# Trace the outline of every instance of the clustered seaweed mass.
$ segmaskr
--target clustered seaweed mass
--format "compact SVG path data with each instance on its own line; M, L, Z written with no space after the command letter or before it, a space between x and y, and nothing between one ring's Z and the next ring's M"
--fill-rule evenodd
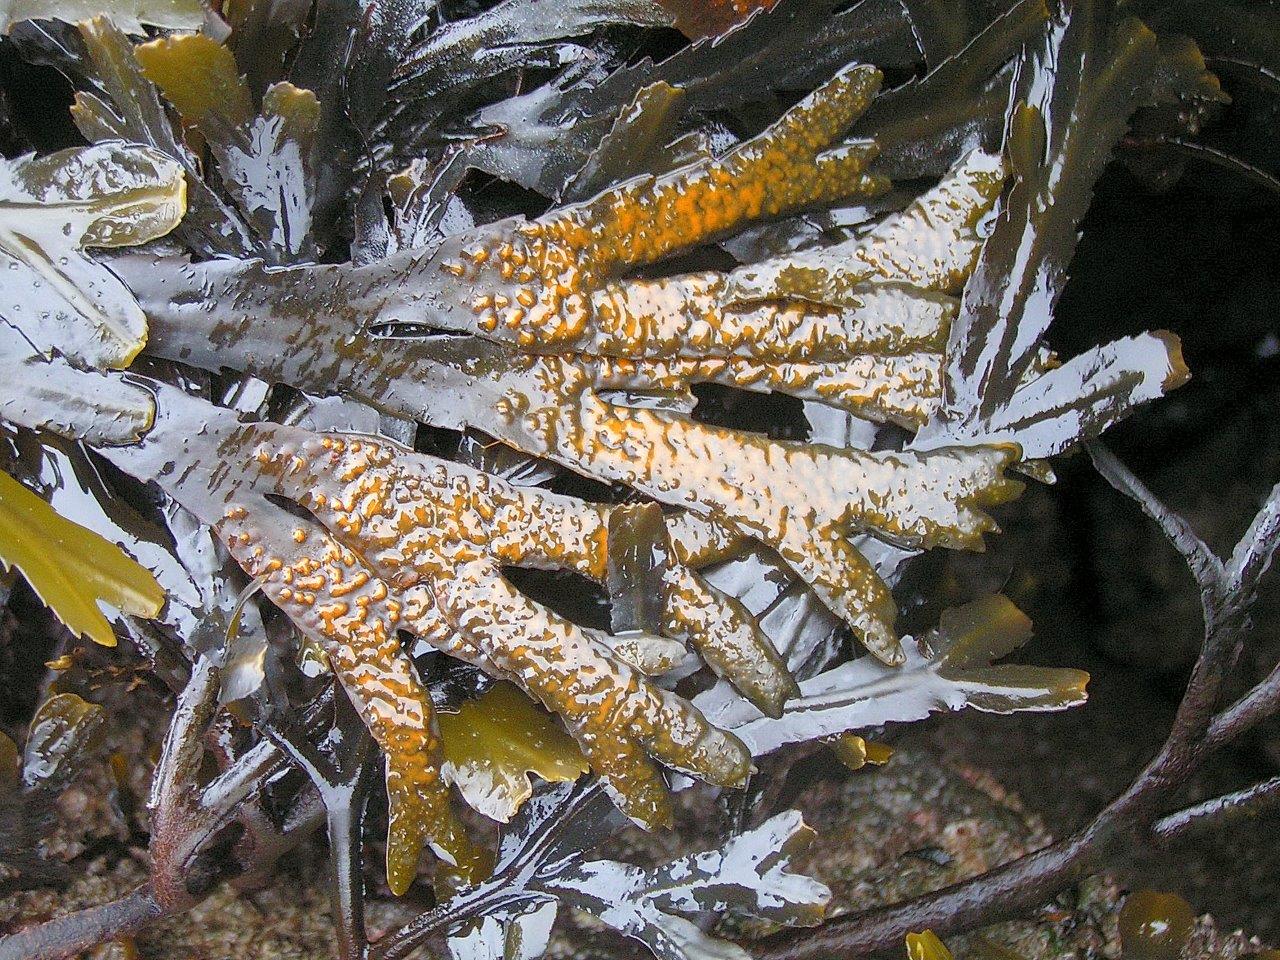
M575 905L670 958L732 953L688 918L728 908L786 925L820 923L828 891L785 867L808 832L793 812L738 830L723 847L652 872L585 855L618 825L612 809L651 829L671 822L671 789L695 782L749 791L756 756L820 738L866 757L861 731L943 710L1062 709L1085 699L1079 671L992 665L1030 636L1025 617L999 596L949 612L927 636L900 636L891 584L911 555L933 548L980 549L994 508L1053 475L1048 461L1186 380L1176 336L1141 334L1062 359L1044 342L1093 183L1136 115L1170 137L1195 129L1223 98L1192 43L1163 44L1142 22L1093 3L1016 3L977 30L897 2L659 3L642 0L272 4L262 0L152 5L28 0L5 10L3 53L59 70L76 93L70 118L88 143L0 164L0 363L9 389L0 409L13 450L13 472L58 507L67 477L94 478L70 525L20 483L0 474L0 550L72 630L144 662L180 696L151 797L153 882L124 905L115 932L192 904L220 875L204 854L238 823L240 871L259 874L304 834L292 820L318 791L330 837L342 955L397 957L441 931L459 958L519 942L519 957L537 957L560 901ZM371 946L362 927L361 827L377 767L386 786L386 884L399 896L416 881L422 847L434 850L439 907ZM22 767L29 833L102 711L67 689L40 709L75 732L41 767L37 718ZM535 586L594 583L608 620ZM496 852L469 831L459 801L507 824ZM237 727L233 745L205 758L203 728L220 716ZM742 571L781 585L770 619L744 588ZM37 524L68 548L70 573L33 541ZM14 876L40 876L39 857L5 861ZM270 794L291 762L311 780ZM0 120L21 151L23 132L0 99ZM761 416L751 393L795 403ZM111 628L95 600L120 610Z

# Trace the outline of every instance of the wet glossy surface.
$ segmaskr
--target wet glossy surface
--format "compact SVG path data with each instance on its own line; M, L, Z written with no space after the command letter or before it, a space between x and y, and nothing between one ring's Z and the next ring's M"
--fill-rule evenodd
M649 871L610 859L572 862L538 884L538 888L596 916L615 929L648 945L657 956L740 957L739 949L702 931L692 920L704 913L761 918L789 925L815 925L822 920L832 892L818 880L788 871L790 857L806 848L814 835L797 811L788 811L732 838L721 848L687 856Z
M189 363L226 366L319 392L339 392L396 415L454 428L477 427L525 452L637 490L685 511L668 517L666 538L603 507L552 497L373 441L270 433L238 442L279 494L309 509L321 535L298 527L307 566L268 591L329 647L331 660L389 754L389 771L437 750L429 707L392 635L406 626L435 647L516 683L562 717L627 814L649 825L668 818L665 788L647 755L713 782L739 783L748 751L643 677L677 662L656 640L594 635L530 602L502 577L501 564L569 569L612 586L620 629L661 632L690 644L746 701L724 686L702 696L719 725L739 731L753 754L796 740L967 705L995 711L1058 708L1083 699L1081 675L987 666L996 654L961 669L926 641L903 649L892 626L897 614L884 582L850 538L864 531L902 548L976 547L993 524L980 508L1005 501L1021 488L1002 473L1019 456L1017 446L984 445L870 453L714 427L683 416L678 403L652 406L628 398L688 396L691 385L708 381L811 398L873 420L930 427L947 401L941 377L961 288L979 256L979 226L1005 183L1005 162L981 151L966 155L937 187L855 239L719 272L627 280L627 272L796 205L885 190L886 183L865 171L877 148L867 141L823 151L869 103L880 81L874 70L850 67L762 133L719 157L632 181L533 220L503 221L362 267L312 266L281 270L224 262L153 277L144 261L120 261L120 268L155 318L155 352ZM901 670L862 659L799 685L749 609L700 575L698 567L728 559L752 539L769 546L877 657ZM438 788L438 758L388 780L399 807L433 811L424 834L391 845L409 863L424 838L456 835ZM272 554L245 528L263 507L227 515L225 480L207 485L233 551L255 575L299 550L280 516ZM402 700L417 705L401 716L381 705ZM324 596L336 585L364 602ZM423 325L452 335L420 338Z
M908 933L905 938L907 955L910 960L953 960L952 955L940 938L930 930L926 930L920 933Z
M112 272L82 252L84 247L114 247L141 244L170 232L185 211L185 184L179 166L159 152L142 147L106 144L0 161L0 264L4 315L46 358L54 350L89 366L120 368L128 365L146 343L146 318L129 292Z
M550 715L540 710L513 685L501 682L477 699L463 703L456 714L440 713L438 719L443 744L444 776L457 787L469 805L494 820L507 823L532 793L531 773L547 783L573 782L590 769L575 744L554 722Z
M230 251L262 257L188 265L138 256L113 263L153 319L152 355L361 402L392 416L457 429L477 428L525 453L645 495L669 507L598 505L522 486L376 438L239 422L232 414L157 383L160 415L139 447L108 452L127 471L158 484L215 530L232 555L308 637L311 670L332 669L387 757L389 884L400 893L410 884L424 843L472 878L486 868L451 809L436 716L399 633L514 683L559 716L622 810L645 826L667 822L671 809L658 763L721 786L744 783L752 757L784 744L947 709L1055 709L1084 699L1078 672L989 665L1026 637L1013 616L995 607L961 611L921 641L898 642L895 604L875 565L897 549L978 548L995 523L985 512L1022 489L1003 474L1026 453L1076 440L1116 413L1113 378L1150 359L1154 341L1166 372L1121 398L1129 407L1179 382L1176 342L1159 336L1111 345L1057 369L1042 349L1019 375L1019 401L982 423L956 416L958 364L992 331L975 324L959 296L981 255L984 226L1011 169L1025 180L1030 156L968 151L933 189L858 233L736 268L638 278L635 272L798 208L882 196L891 185L873 166L881 147L871 139L841 139L879 93L878 70L848 65L755 137L661 173L643 174L533 219L504 219L413 248L434 200L411 181L393 183L397 233L385 260L279 267L313 258L314 142L322 106L312 93L283 83L265 89L260 114L229 50L203 35L174 35L133 49L105 23L80 27L119 113L87 94L77 102L77 120L95 139L123 128L160 141L149 79L208 145L234 209L193 192L192 224ZM736 559L753 543L769 548L874 655L797 682L788 663L815 665L830 648L818 637L780 650L744 601L727 593L702 569ZM923 431L917 448L866 450L710 425L689 416L695 384L788 394L875 423ZM609 586L617 636L583 628L524 596L503 574L504 565L567 570ZM725 683L698 697L713 719L647 678L679 666L685 642ZM476 798L509 817L527 780L519 769L510 777L470 776ZM1097 393L1064 428L1060 393ZM1053 410L1052 440L1036 435Z
M116 646L116 635L98 607L98 601L104 601L124 613L145 617L157 616L164 602L164 593L151 572L96 533L60 516L43 500L6 473L0 471L0 566L19 570L36 593L76 636L86 636L103 645Z
M1195 915L1190 905L1177 894L1149 890L1139 890L1130 895L1120 912L1119 927L1123 960L1177 960L1194 932Z
M146 78L153 81L183 117L206 141L217 163L223 184L258 240L256 247L270 263L283 263L313 260L318 255L311 237L312 207L316 190L313 150L321 111L315 94L286 82L274 84L263 93L261 114L254 111L249 90L229 49L204 34L176 34L135 47L134 54Z
M126 2L112 4L112 16L122 29L134 34L143 34L143 24L176 29L197 29L205 22L206 10L197 0L126 0ZM7 33L13 25L27 19L58 19L70 22L77 22L102 12L103 5L95 0L18 0L7 5L0 19L0 33Z
M1013 182L991 229L950 336L945 380L946 408L922 432L919 445L1002 440L1017 442L1028 460L1053 455L1101 431L1134 408L1184 383L1189 375L1176 337L1164 331L1142 334L1093 349L1062 364L1043 362L1043 340L1054 313L1093 187L1117 140L1123 135L1156 59L1155 35L1132 16L1111 27L1104 9L1091 5L1066 18L1056 17L1019 66L1010 106L1004 154Z
M660 824L670 817L665 784L646 755L715 783L741 784L751 761L739 741L709 725L687 702L649 683L613 646L523 597L502 575L500 563L569 568L602 580L608 563L606 508L508 484L465 467L402 450L385 440L326 434L273 425L240 425L232 414L158 385L162 417L141 448L112 451L114 461L137 475L150 476L210 524L250 575L262 579L264 592L319 644L387 756L387 787L393 810L388 858L389 881L401 891L411 880L419 846L428 841L447 859L478 870L480 862L451 813L441 774L442 757L430 700L395 635L406 629L437 648L518 685L560 715L623 809L640 823ZM300 520L264 498L283 497L307 510L315 520ZM696 538L684 555L710 551L711 540Z
M58 791L70 781L87 755L101 744L104 736L106 716L103 708L71 693L57 693L44 700L31 723L23 752L22 767L22 785L29 791L38 787L49 786Z
M879 81L875 70L851 67L806 99L764 133L717 160L704 160L661 177L643 177L532 221L503 221L449 240L428 256L409 253L358 270L318 267L289 271L193 266L182 289L147 282L143 264L120 264L157 320L156 352L189 362L228 364L319 391L343 390L381 408L448 427L475 425L523 450L716 520L774 547L879 657L901 662L888 588L847 538L863 529L907 547L975 547L992 524L980 508L1006 500L1020 489L1000 476L1015 451L997 447L875 454L774 440L607 400L619 391L681 395L694 383L710 381L819 399L873 418L919 426L938 400L939 349L955 305L951 295L973 263L976 222L992 201L1003 175L993 159L974 155L935 191L839 256L761 264L730 275L696 274L655 281L617 281L615 275L794 205L884 189L884 182L861 172L876 150L869 142L822 150L867 104ZM379 340L364 332L367 324L424 324L471 338ZM327 331L314 322L317 315L335 318Z
M723 847L652 869L582 856L619 821L604 795L645 826L668 820L666 767L720 786L745 782L753 755L819 737L854 768L888 755L853 731L948 710L1054 710L1083 701L1083 673L993 663L1027 640L1027 619L1000 596L945 612L935 630L900 639L890 586L903 559L932 547L979 549L996 522L984 512L1019 493L1011 472L1052 480L1044 458L1069 449L1186 379L1175 337L1144 333L1059 361L1044 341L1091 184L1154 72L1156 99L1191 81L1152 67L1150 34L1130 20L1113 32L1082 3L1044 26L1045 4L1021 0L981 32L924 4L553 0L496 2L451 22L435 4L332 8L236 0L194 34L151 33L137 44L103 18L12 41L62 70L77 92L72 115L94 152L130 140L162 154L191 195L173 237L136 256L82 257L84 245L151 239L146 230L68 240L69 259L126 279L113 308L92 316L98 271L78 282L35 262L11 228L5 250L74 308L50 328L0 325L0 374L38 387L0 406L9 421L87 441L160 494L104 469L127 502L88 481L95 454L72 450L21 465L28 486L64 474L54 499L154 566L171 598L162 624L119 623L145 651L176 641L223 654L222 703L250 693L264 710L300 706L272 670L336 676L386 757L388 882L398 894L412 883L423 844L446 860L436 879L475 881L492 866L455 815L453 787L476 809L505 822L493 880L515 896L452 937L455 956L528 960L544 946L558 900L585 910L665 957L742 955L704 933L706 914L728 910L787 924L820 920L827 891L785 869L809 831L787 814L745 832L737 795L737 834ZM151 317L152 337L137 380L79 367L127 364L147 333L130 289ZM243 630L227 626L226 608L261 587L289 621L249 599ZM946 948L927 931L907 939L915 960L945 960ZM908 82L884 95L873 62ZM123 181L101 185L107 198L133 194ZM1012 77L1005 150L997 150ZM36 220L62 201L37 197Z
M992 595L943 612L937 629L905 643L906 663L891 668L869 656L843 663L800 682L800 695L788 702L779 718L768 717L721 686L699 695L693 701L712 722L739 736L755 756L765 755L787 744L877 727L886 723L919 720L935 712L970 708L995 714L1027 710L1061 710L1084 702L1089 675L1080 670L992 663L1025 643L1030 636L1030 622L1005 596ZM869 756L864 743L862 761Z

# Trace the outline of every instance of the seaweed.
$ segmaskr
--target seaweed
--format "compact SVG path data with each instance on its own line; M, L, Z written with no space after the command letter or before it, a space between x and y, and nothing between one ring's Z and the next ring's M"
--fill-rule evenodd
M151 671L175 697L150 796L149 881L123 899L0 938L0 958L62 956L196 905L222 879L268 883L277 860L324 826L337 948L341 960L392 960L442 940L455 958L541 956L561 906L584 912L669 960L746 956L705 922L720 912L796 929L760 942L765 957L906 947L913 957L946 957L938 933L1047 894L1097 861L1093 835L975 882L992 906L942 892L923 902L823 923L829 890L789 866L813 835L795 812L769 808L752 776L761 756L826 747L863 777L891 754L881 729L946 712L1060 710L1084 702L1082 671L998 662L1029 639L1030 621L1000 595L962 604L903 636L892 586L915 554L936 548L978 550L1026 476L1052 479L1047 459L1087 443L1101 470L1177 534L1206 585L1207 658L1234 642L1273 544L1272 509L1229 562L1216 561L1093 445L1098 434L1187 379L1176 336L1142 333L1060 360L1047 340L1093 185L1117 144L1181 137L1211 120L1224 97L1193 42L1108 16L1101 3L1012 2L987 23L968 2L653 3L641 0L509 0L483 4L244 0L213 14L177 6L178 21L127 8L71 26L23 23L6 46L68 79L84 146L2 162L0 250L15 277L0 304L0 367L18 386L0 404L12 466L0 489L19 521L2 552L73 627ZM52 876L35 857L52 792L91 748L102 708L68 699L42 712L27 747L47 767L0 822L30 878ZM645 869L595 852L628 820L652 830L672 823L675 790L720 792L726 831L718 847ZM364 919L371 836L384 835L387 888L402 897L422 878L421 849L434 851L435 906L400 901L408 920L375 940ZM1196 764L1172 747L1167 770L1136 786L1149 813ZM1270 685L1215 720L1233 737L1272 707ZM1217 816L1195 806L1146 824L1173 837ZM34 521L73 545L55 565L38 549ZM1221 807L1250 811L1278 792L1264 783ZM501 826L490 847L458 800ZM16 747L0 738L0 763L17 770ZM94 600L119 604L113 627Z
M0 796L5 801L0 807L0 835L5 841L0 859L0 889L53 883L66 876L62 865L39 854L41 843L58 823L53 807L59 797L83 771L104 740L105 710L71 693L55 693L41 703L31 721L21 754L9 737L0 733Z
M499 136L480 136L467 152L470 165L557 199L643 90L660 82L681 91L680 113L728 109L757 99L765 92L809 87L828 78L838 67L853 63L913 62L917 51L895 3L863 3L857 10L831 16L834 0L813 3L785 0L712 39L703 39L656 63L650 57L603 75L599 69L569 67L551 84L476 110L473 123L482 133L499 132Z
M203 26L213 13L201 0L165 0L158 2L143 0L110 3L104 11L103 4L86 2L82 0L10 0L0 18L0 32L9 32L14 24L29 20L57 20L75 22L106 12L123 31L133 34L145 33L143 24L172 29L194 29Z
M936 711L970 708L991 713L1064 709L1084 703L1088 674L1074 669L992 664L1030 639L1030 621L1005 598L995 595L943 613L938 627L916 642L905 643L906 661L891 669L870 656L850 661L800 682L798 695L789 701L780 717L770 718L717 688L693 700L712 722L738 736L757 758L790 743L921 719Z
M0 472L0 566L19 569L33 588L76 636L84 635L105 646L116 646L115 634L95 604L100 599L125 612L144 617L157 616L165 597L151 573L97 534L58 516L46 503L7 474Z
M936 177L965 154L977 150L993 151L998 147L1008 94L1008 69L1022 46L1040 32L1049 13L1044 0L1021 0L1005 10L960 49L939 60L936 54L927 73L886 93L867 114L866 127L882 144L881 166L891 178Z
M463 702L456 713L441 713L438 718L443 754L442 775L457 787L467 804L494 820L507 823L532 794L531 773L547 783L574 782L589 769L573 741L554 725L549 714L541 712L511 684L499 683L476 699Z
M907 954L910 960L952 960L952 954L943 943L939 937L930 930L926 930L920 933L908 933L905 938Z
M19 329L5 321L0 321L0 344L5 348L0 360L0 371L16 386L0 403L6 420L35 429L105 444L134 442L144 434L154 420L154 404L149 394L97 371L78 369L60 357L46 357Z
M593 839L567 828L566 809L580 819L590 808L596 795L582 788L562 787L548 791L526 807L504 841L492 883L501 877L508 904L488 913L449 936L449 950L456 959L496 956L537 957L545 947L547 932L561 903L591 914L625 935L639 941L664 960L693 960L702 956L746 957L739 947L703 932L690 918L706 914L756 917L789 924L814 924L822 919L831 892L818 880L788 871L790 858L803 850L814 836L796 812L783 813L729 840L722 848L690 855L648 871L612 860L588 860L582 855ZM419 928L412 939L398 937L386 957L398 956L423 934Z
M122 140L151 146L183 168L187 192L187 210L176 230L183 242L202 256L225 254L247 255L258 251L247 226L229 202L207 184L196 156L181 142L153 84L145 78L128 39L108 17L99 17L78 23L85 59L77 66L92 76L91 88L77 92L72 114L80 131L90 141Z
M690 960L702 956L746 957L746 952L705 933L688 918L704 914L756 917L791 926L809 926L820 923L831 895L826 886L810 877L788 872L789 859L808 845L814 835L797 812L790 810L732 838L721 849L689 855L650 871L610 860L577 860L548 876L539 876L536 889L555 895L556 899L595 915L625 935L645 944L654 955L665 960Z
M861 67L841 73L767 131L718 160L705 159L653 180L637 180L531 221L501 222L447 239L427 255L414 251L360 268L322 266L265 272L256 264L219 263L186 271L181 292L168 275L158 280L146 261L118 262L159 326L153 349L160 356L219 368L230 366L312 391L340 390L391 413L454 428L480 427L516 447L608 481L622 481L656 498L732 524L776 548L878 655L900 661L888 591L844 536L852 528L904 545L973 547L990 524L978 511L1017 492L999 474L1013 454L1000 447L941 450L926 455L861 453L814 445L788 445L608 400L621 392L679 394L701 380L789 392L836 404L865 416L917 425L936 384L925 352L947 320L947 302L930 291L906 296L897 278L834 311L825 304L736 308L714 273L617 284L609 276L727 231L737 222L822 198L884 189L881 181L860 172L876 148L869 143L818 153L866 104L878 82L875 72ZM725 203L723 218L697 218L679 233L665 228L669 218L694 204ZM771 493L755 502L744 502L737 491L747 481ZM797 147L806 151L775 170L777 150ZM269 329L242 311L252 301L272 320ZM800 502L809 518L799 526L782 522ZM523 348L525 355L477 346L477 339ZM913 242L909 217L888 243ZM686 470L691 457L714 473L694 478ZM954 286L968 268L962 256L945 282ZM900 492L897 503L883 502L873 488ZM420 337L422 328L469 336ZM316 315L333 317L331 333L317 326ZM282 349L256 340L260 337L305 348ZM670 356L674 344L686 337L685 356ZM445 408L434 401L442 391L457 398ZM658 453L643 460L628 451L638 447ZM931 489L935 504L924 510L923 486ZM897 309L876 320L881 302ZM745 202L729 199L740 184Z
M660 0L662 6L674 15L673 25L691 39L720 36L730 28L742 22L758 10L767 10L776 5L777 0L711 0L705 3L689 2L685 0Z
M541 495L534 499L496 480L365 438L320 435L284 427L246 429L225 412L158 385L161 418L141 446L104 451L134 475L157 480L182 504L215 529L233 556L326 652L331 666L387 756L387 787L392 810L388 851L388 880L399 893L411 883L420 847L429 839L455 865L479 869L443 792L441 749L431 701L394 634L396 627L500 677L510 678L559 714L629 815L641 823L660 824L671 816L661 780L644 753L719 783L739 783L746 773L747 757L738 741L710 727L686 703L641 679L648 662L627 650L555 616L518 593L503 577L497 562L579 566L603 578L600 535L606 529L598 509ZM176 470L171 458L172 438L200 436ZM426 494L434 490L434 505L426 514L413 505L401 513L406 493ZM296 519L269 498L292 500L314 519ZM517 521L538 518L536 533Z
M146 342L146 319L130 293L108 269L84 254L83 247L116 247L144 243L170 232L181 217L185 206L184 182L177 165L153 150L116 144L61 151L39 158L29 155L0 165L0 261L6 269L3 316L47 357L54 351L89 367L121 368L127 366Z
M1039 373L1041 344L1064 285L1079 223L1089 203L1092 187L1116 142L1125 132L1156 58L1155 36L1141 22L1129 17L1111 29L1101 5L1085 3L1051 20L1043 39L1020 60L1012 82L1004 150L1014 183L985 245L950 335L943 414L922 435L930 443L979 438L1019 441L1027 458L1044 457L1095 434L1112 419L1149 397L1185 382L1188 374L1175 341L1165 332L1146 334L1101 348Z
M231 52L204 34L178 34L137 46L134 54L146 75L176 108L185 126L199 132L217 162L221 183L259 239L256 248L273 262L302 262L316 259L317 254L311 232L312 208L316 192L314 150L321 108L314 94L287 82L273 84L263 93L261 114L254 115L249 88L241 79Z

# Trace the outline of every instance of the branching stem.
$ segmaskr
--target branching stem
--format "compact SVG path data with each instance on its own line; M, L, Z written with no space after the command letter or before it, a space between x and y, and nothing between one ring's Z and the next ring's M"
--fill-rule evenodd
M150 884L146 884L117 900L78 911L17 932L0 940L0 960L65 960L104 942L132 935L148 924L172 913L158 901Z
M193 665L190 679L179 697L153 781L151 854L153 862L152 879L121 899L55 918L0 938L0 960L61 960L78 954L98 944L132 935L153 921L189 910L212 890L218 875L208 875L192 888L191 863L259 794L265 784L283 769L289 757L268 739L257 744L201 789L199 778L202 752L201 739L216 712L220 674L212 658L202 658ZM277 856L308 833L313 793L299 797L298 808L288 820L272 852ZM309 730L318 716L333 706L332 690L319 695L306 711L305 725Z

